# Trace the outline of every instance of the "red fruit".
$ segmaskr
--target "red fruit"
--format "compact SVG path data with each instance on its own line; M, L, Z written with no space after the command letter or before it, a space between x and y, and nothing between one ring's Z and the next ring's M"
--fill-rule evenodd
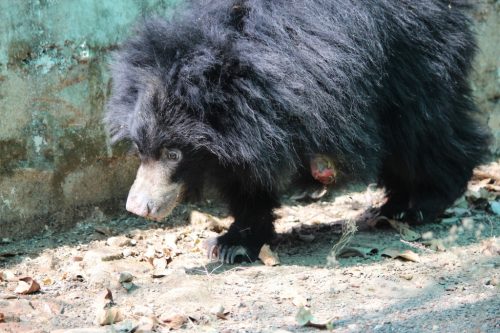
M310 162L311 173L314 179L315 179L321 183L326 185L331 184L335 182L336 173L333 161L329 156L325 155L314 155Z

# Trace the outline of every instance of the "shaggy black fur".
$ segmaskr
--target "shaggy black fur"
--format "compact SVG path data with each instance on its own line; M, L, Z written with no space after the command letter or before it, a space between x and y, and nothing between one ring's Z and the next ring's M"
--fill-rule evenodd
M187 183L188 188L198 187L203 176L212 179L228 201L235 220L228 233L215 241L219 249L236 245L244 245L251 255L273 236L273 209L279 206L278 191L298 173L308 173L309 155L318 153L333 156L340 173L362 180L376 180L386 189L388 202L382 207L382 214L392 216L402 213L411 221L431 221L463 192L474 168L486 154L488 135L475 118L476 112L467 80L476 46L466 18L458 1L442 0L220 0L188 2L168 21L156 19L145 22L134 37L127 41L116 55L112 67L113 89L106 120L113 140L130 139L136 143L143 158L157 158L162 147L180 148L185 156L172 180Z

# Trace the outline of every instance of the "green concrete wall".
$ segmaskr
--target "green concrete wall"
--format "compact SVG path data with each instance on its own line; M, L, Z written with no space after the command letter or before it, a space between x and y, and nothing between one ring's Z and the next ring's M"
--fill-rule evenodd
M180 1L174 0L0 0L0 237L36 232L45 225L56 226L73 223L98 207L103 210L113 207L124 209L117 201L125 197L134 175L137 162L134 158L125 156L124 148L108 146L101 119L110 84L107 69L110 51L131 32L131 28L142 16L154 14L168 15L170 9Z
M137 159L126 156L126 147L109 147L101 122L105 101L109 92L109 79L107 65L110 51L131 32L131 28L141 17L153 14L168 15L172 7L183 0L0 0L0 237L25 236L38 231L45 225L54 228L72 224L92 213L96 207L111 214L114 208L123 211L122 203L135 174ZM494 151L500 154L500 69L499 58L500 4L496 1L489 1L474 14L478 34L482 51L478 58L473 81L479 104L496 136Z

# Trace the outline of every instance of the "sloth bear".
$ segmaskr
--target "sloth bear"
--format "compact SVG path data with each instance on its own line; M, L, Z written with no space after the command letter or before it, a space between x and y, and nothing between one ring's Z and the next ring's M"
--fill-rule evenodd
M326 156L335 163L335 172L351 179L376 182L386 190L387 202L380 208L380 214L417 223L432 221L464 191L473 169L486 155L489 135L476 118L477 113L467 81L476 47L468 19L462 11L465 3L453 0L215 0L184 2L169 20L145 19L134 35L115 53L112 68L113 85L105 121L113 142L129 139L136 147L142 163L128 197L126 209L136 214L158 220L167 216L179 201L195 192L207 178L227 202L235 220L226 234L208 242L208 255L232 264L237 256L255 259L261 246L273 238L273 210L279 206L279 192L296 178L311 177L310 162L313 156Z

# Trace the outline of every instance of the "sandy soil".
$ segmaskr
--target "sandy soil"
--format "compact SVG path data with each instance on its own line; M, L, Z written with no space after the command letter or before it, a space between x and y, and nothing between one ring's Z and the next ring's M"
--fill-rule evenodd
M354 186L311 203L304 203L285 198L276 226L280 236L272 247L282 263L277 266L266 266L261 263L229 265L208 262L202 248L203 240L222 231L230 221L223 218L226 210L213 203L179 206L168 220L160 224L125 215L117 219L110 219L97 210L92 217L63 233L54 233L41 225L40 236L24 241L2 240L0 246L0 332L191 332L311 332L323 330L327 324L335 332L500 332L500 211L500 166L497 162L482 170L470 184L468 193L451 208L441 223L412 228L413 233L399 232L392 228L372 228L367 223L367 209L380 204L382 192ZM328 260L332 247L338 242L347 221L357 221L358 230L337 260ZM38 292L33 284L18 281L29 276L41 286ZM104 326L106 319L116 323Z

